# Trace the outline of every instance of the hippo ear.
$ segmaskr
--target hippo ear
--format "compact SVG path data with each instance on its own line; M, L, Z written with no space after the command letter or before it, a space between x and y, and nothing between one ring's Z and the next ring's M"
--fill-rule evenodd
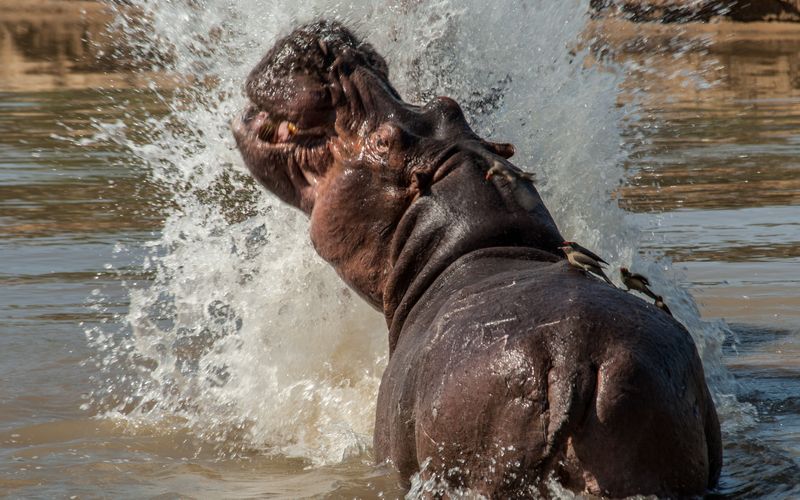
M515 146L510 143L499 143L483 140L484 146L492 152L506 159L511 158L515 153Z
M432 182L432 172L421 169L417 169L412 173L411 190L417 192L421 197L430 194L430 189Z

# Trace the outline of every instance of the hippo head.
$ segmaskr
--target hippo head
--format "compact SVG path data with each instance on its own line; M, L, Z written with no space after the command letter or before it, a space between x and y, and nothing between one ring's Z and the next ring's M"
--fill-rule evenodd
M513 154L513 146L482 141L470 128L459 105L451 98L437 98L422 107L404 103L389 81L387 63L369 44L361 41L350 31L337 22L320 21L299 27L276 43L251 72L244 87L250 104L234 122L233 131L244 161L255 178L276 196L311 216L311 238L319 254L334 265L341 276L375 306L381 306L390 242L399 221L412 202L433 183L446 174L452 156L465 150L507 158Z

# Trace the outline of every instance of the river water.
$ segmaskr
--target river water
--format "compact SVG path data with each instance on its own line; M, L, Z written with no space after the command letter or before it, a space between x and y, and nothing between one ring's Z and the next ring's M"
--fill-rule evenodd
M260 191L244 174L226 125L242 101L239 89L244 75L273 39L297 22L323 14L349 20L386 55L402 94L415 102L440 93L457 97L480 133L517 144L519 164L537 173L546 201L565 235L599 248L615 265L628 264L648 274L697 341L723 422L725 463L717 498L797 498L800 491L800 177L800 27L784 25L637 26L616 22L594 23L580 15L587 3L452 2L274 5L268 13L251 2L142 2L152 26L141 52L155 58L166 45L174 48L161 62L174 78L75 72L61 58L53 64L27 60L21 41L0 37L0 194L0 496L25 498L215 498L402 497L407 493L391 471L371 465L371 434L377 388L386 357L386 333L382 318L354 297L309 247L304 219Z

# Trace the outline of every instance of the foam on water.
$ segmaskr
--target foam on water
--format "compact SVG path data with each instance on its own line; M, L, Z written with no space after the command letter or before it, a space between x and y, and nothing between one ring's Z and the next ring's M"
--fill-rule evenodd
M622 183L625 151L619 127L626 109L617 105L619 74L584 67L577 46L590 2L444 0L419 2L409 0L335 2L307 1L143 0L137 3L151 23L139 51L160 59L164 67L184 79L178 92L153 88L170 108L166 118L149 120L146 141L121 140L171 195L162 233L148 246L144 266L155 278L145 287L129 284L131 305L121 330L99 329L88 331L104 374L93 401L104 415L136 421L176 421L211 442L302 457L316 464L336 463L370 448L376 396L388 349L384 319L350 292L309 246L305 217L256 187L247 177L227 124L244 103L241 87L247 73L273 41L299 23L323 16L344 20L388 58L392 80L406 99L418 102L435 95L451 95L463 104L471 122L480 134L517 145L517 164L538 174L542 194L564 235L600 251L615 265L624 263L650 274L678 317L691 329L717 390L728 392L719 362L722 326L702 323L690 294L678 287L666 261L637 255L643 235L610 195ZM120 16L120 25L130 32L142 31L139 24Z

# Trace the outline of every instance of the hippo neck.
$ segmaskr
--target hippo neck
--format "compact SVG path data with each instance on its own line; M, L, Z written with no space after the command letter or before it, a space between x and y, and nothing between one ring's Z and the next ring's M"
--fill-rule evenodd
M553 256L561 259L558 249L563 240L551 216L542 202L527 212L516 203L510 190L484 178L489 164L486 158L471 153L461 155L456 166L449 169L450 173L433 184L429 191L415 200L400 220L391 245L390 267L383 293L383 309L389 328L390 356L393 351L409 313L425 292L448 267L463 256L479 250L502 247L526 247L546 252L546 260Z

